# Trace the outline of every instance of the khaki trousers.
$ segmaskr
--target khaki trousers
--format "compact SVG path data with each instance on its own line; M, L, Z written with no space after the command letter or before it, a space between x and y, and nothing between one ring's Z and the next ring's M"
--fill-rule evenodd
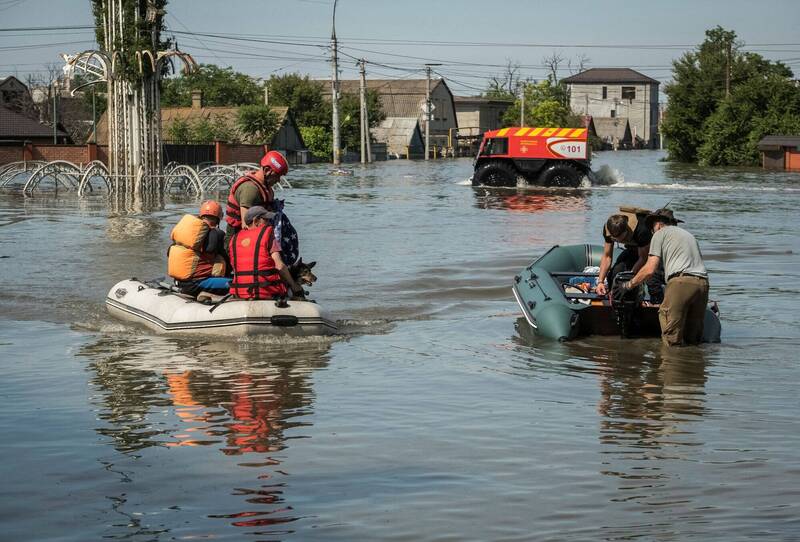
M708 301L709 284L707 279L693 276L677 276L668 281L665 291L664 299L659 310L659 318L662 335L662 340L666 345L673 346L688 344L699 344L702 339L705 313Z

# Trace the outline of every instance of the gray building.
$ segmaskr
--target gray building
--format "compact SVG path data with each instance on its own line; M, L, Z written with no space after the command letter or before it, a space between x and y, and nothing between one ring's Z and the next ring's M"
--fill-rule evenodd
M484 132L498 129L502 127L502 118L506 110L513 104L509 101L479 97L465 97L457 96L454 98L460 136L481 136Z
M570 106L574 112L596 118L610 118L623 117L628 120L635 145L647 148L657 148L659 144L659 88L660 82L629 68L592 68L562 80L567 85L570 95Z

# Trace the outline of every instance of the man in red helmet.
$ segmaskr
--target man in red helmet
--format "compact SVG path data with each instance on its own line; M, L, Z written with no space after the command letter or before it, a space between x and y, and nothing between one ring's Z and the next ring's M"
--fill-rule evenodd
M225 239L225 247L229 246L230 240L234 234L242 229L247 229L251 226L244 220L250 207L261 206L271 209L274 198L273 186L279 182L282 176L289 171L287 159L279 151L269 151L261 158L259 170L251 171L238 179L232 186L227 200L226 215L227 224Z

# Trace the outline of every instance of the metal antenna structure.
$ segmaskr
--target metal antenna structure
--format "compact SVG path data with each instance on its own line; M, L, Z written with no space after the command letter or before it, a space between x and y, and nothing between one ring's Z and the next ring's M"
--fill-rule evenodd
M191 56L176 50L158 50L161 44L159 38L166 0L92 0L97 25L96 32L100 50L88 50L75 55L62 55L66 63L65 72L69 75L76 70L83 72L95 83L105 82L107 86L108 171L115 191L136 200L163 193L164 188L161 173L161 125L159 83L166 63L177 57L183 64L184 72L194 71L198 67Z

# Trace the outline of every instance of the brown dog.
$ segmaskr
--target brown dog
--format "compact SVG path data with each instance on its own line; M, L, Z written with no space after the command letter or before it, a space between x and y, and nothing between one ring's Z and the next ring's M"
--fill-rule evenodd
M316 262L304 263L301 256L294 264L289 267L293 280L302 286L311 285L318 279L311 269L315 266ZM293 299L305 299L305 291L303 297L297 297L293 296Z

